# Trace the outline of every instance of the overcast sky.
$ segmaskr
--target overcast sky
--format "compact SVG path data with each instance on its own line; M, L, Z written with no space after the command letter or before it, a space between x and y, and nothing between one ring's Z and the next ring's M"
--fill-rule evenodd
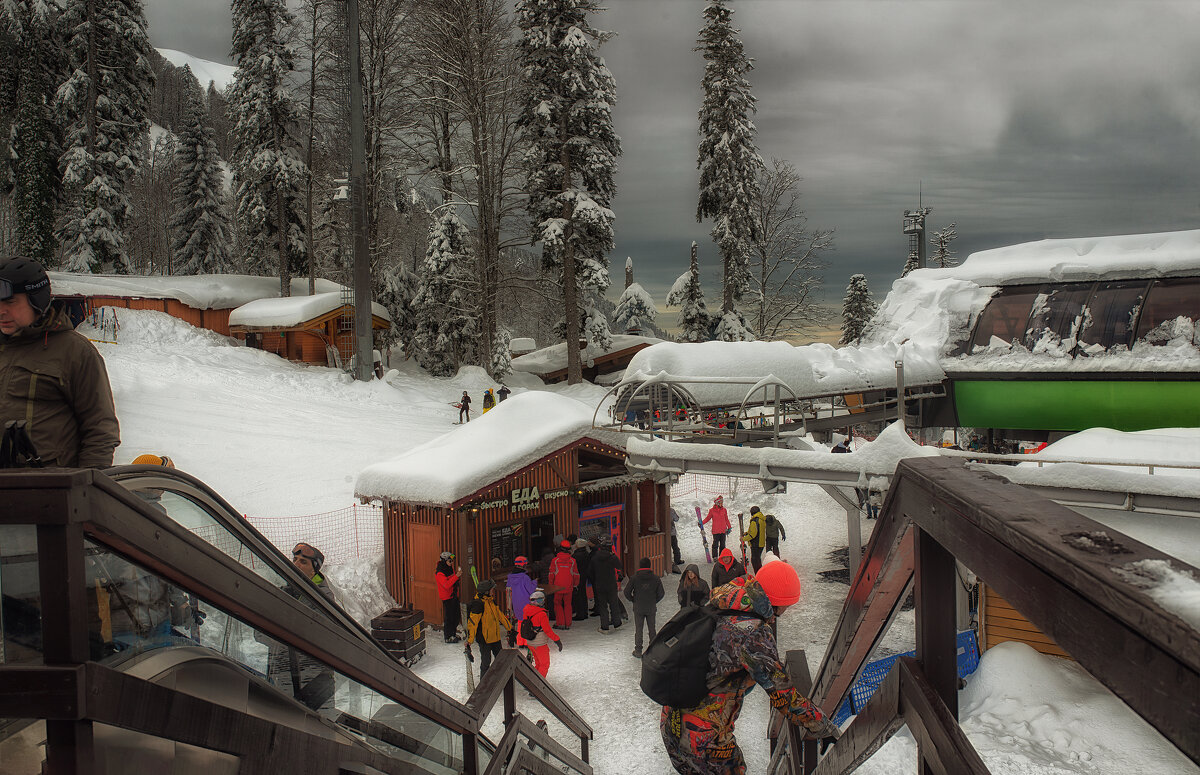
M902 212L917 207L921 187L931 230L957 221L957 254L1029 240L1198 228L1200 215L1200 2L964 0L733 0L734 20L756 69L749 76L758 103L758 146L763 157L789 159L802 175L802 203L812 225L835 230L836 249L824 274L826 296L839 301L851 274L864 272L878 298L886 293L907 258L907 239L901 232ZM687 268L689 244L697 240L710 304L719 297L717 255L705 224L696 223L696 132L703 61L693 50L702 21L703 0L611 0L596 26L618 33L601 51L617 81L616 125L623 142L616 211L617 247L611 257L616 295L622 282L625 256L633 256L637 278L660 303L673 280ZM153 44L229 63L229 5L226 0L145 0Z

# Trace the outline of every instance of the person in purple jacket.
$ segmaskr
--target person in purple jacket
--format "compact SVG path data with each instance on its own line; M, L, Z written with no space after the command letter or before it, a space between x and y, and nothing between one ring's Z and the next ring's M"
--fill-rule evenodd
M524 617L524 612L529 600L530 595L537 589L537 583L527 572L527 559L523 556L518 556L514 561L514 568L507 578L507 585L510 592L514 616L519 623Z

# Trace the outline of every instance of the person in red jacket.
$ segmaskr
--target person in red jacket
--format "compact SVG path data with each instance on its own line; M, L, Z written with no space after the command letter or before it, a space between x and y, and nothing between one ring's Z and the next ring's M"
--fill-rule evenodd
M535 590L530 596L529 602L524 609L522 623L518 630L517 646L526 646L533 656L535 667L544 678L547 674L550 664L549 641L555 642L558 651L562 651L562 641L550 625L548 614L544 608L545 596L541 590Z
M713 535L711 554L716 558L725 547L726 536L731 527L727 511L723 505L723 496L717 496L713 504L701 525L712 522L712 537Z
M549 583L556 588L553 599L555 618L554 629L570 629L573 618L572 598L580 577L577 564L571 553L571 543L564 539L549 569Z
M456 643L460 640L458 633L461 622L461 605L459 597L459 588L461 568L455 569L450 564L454 558L454 554L448 551L441 553L435 574L435 579L439 596L443 606L443 635L446 643Z

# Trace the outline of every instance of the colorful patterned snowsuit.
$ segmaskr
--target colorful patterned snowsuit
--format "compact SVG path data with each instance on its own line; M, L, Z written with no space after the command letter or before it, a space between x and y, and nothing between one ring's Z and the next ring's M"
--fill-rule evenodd
M739 577L716 591L712 601L719 609L753 611L766 620L751 615L722 617L714 633L707 681L711 692L697 707L686 709L663 708L660 720L660 729L667 752L676 771L684 775L740 775L745 772L745 762L734 736L734 725L739 715L744 697L757 683L767 690L771 706L820 736L833 735L836 729L814 704L792 686L779 660L776 642L769 621L775 613L759 583L749 577Z

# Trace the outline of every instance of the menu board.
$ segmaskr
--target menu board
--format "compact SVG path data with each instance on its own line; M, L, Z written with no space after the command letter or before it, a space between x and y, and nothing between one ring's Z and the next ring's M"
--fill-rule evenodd
M489 535L490 568L504 572L511 568L516 557L522 553L523 541L523 523L518 523L490 527Z

